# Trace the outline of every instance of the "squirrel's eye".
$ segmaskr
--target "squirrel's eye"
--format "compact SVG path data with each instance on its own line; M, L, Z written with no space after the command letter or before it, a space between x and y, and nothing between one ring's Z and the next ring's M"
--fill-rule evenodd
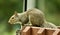
M11 18L14 19L14 18L15 17Z

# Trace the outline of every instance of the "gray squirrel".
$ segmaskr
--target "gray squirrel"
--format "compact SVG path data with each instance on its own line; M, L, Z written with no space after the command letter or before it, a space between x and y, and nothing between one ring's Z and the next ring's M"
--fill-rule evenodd
M30 9L25 12L19 13L15 12L10 18L8 22L11 24L19 23L23 25L21 26L27 25L36 26L37 27L48 28L52 28L57 29L57 26L52 23L51 23L47 21L46 21L44 13L38 9L34 8L33 8L31 9Z

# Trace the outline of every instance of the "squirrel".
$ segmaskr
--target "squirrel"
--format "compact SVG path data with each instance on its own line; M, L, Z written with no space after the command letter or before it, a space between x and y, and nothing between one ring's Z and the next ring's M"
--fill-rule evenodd
M11 24L19 23L23 25L21 26L28 25L39 27L48 28L52 28L57 29L57 26L52 23L51 23L47 21L46 21L44 13L40 10L35 8L31 8L33 9L30 9L24 12L20 13L15 12L10 18L8 22Z

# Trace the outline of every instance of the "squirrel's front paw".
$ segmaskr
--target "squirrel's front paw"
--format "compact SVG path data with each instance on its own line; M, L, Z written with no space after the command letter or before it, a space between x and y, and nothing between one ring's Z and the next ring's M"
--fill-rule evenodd
M23 24L26 26L32 26L32 24Z

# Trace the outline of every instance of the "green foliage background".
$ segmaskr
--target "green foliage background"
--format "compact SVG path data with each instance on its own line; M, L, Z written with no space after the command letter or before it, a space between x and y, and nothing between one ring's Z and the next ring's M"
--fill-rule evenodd
M22 12L23 8L23 0L0 0L0 35L14 35L15 34L16 35L15 31L16 31L17 26L16 25L12 25L8 23L9 18L14 14L14 11L21 12ZM18 25L18 24L17 23L17 25Z
M13 15L14 11L21 12L22 12L23 8L23 0L0 0L0 35L16 35L15 31L17 30L15 29L19 29L16 27L20 25L19 24L13 25L12 25L8 23L8 19ZM47 21L49 21L57 25L58 27L60 24L60 0L36 0L36 8L37 8L43 11L45 14Z
M36 8L40 9L41 10L45 13L46 19L48 21L53 23L58 26L60 26L60 0L36 0Z

